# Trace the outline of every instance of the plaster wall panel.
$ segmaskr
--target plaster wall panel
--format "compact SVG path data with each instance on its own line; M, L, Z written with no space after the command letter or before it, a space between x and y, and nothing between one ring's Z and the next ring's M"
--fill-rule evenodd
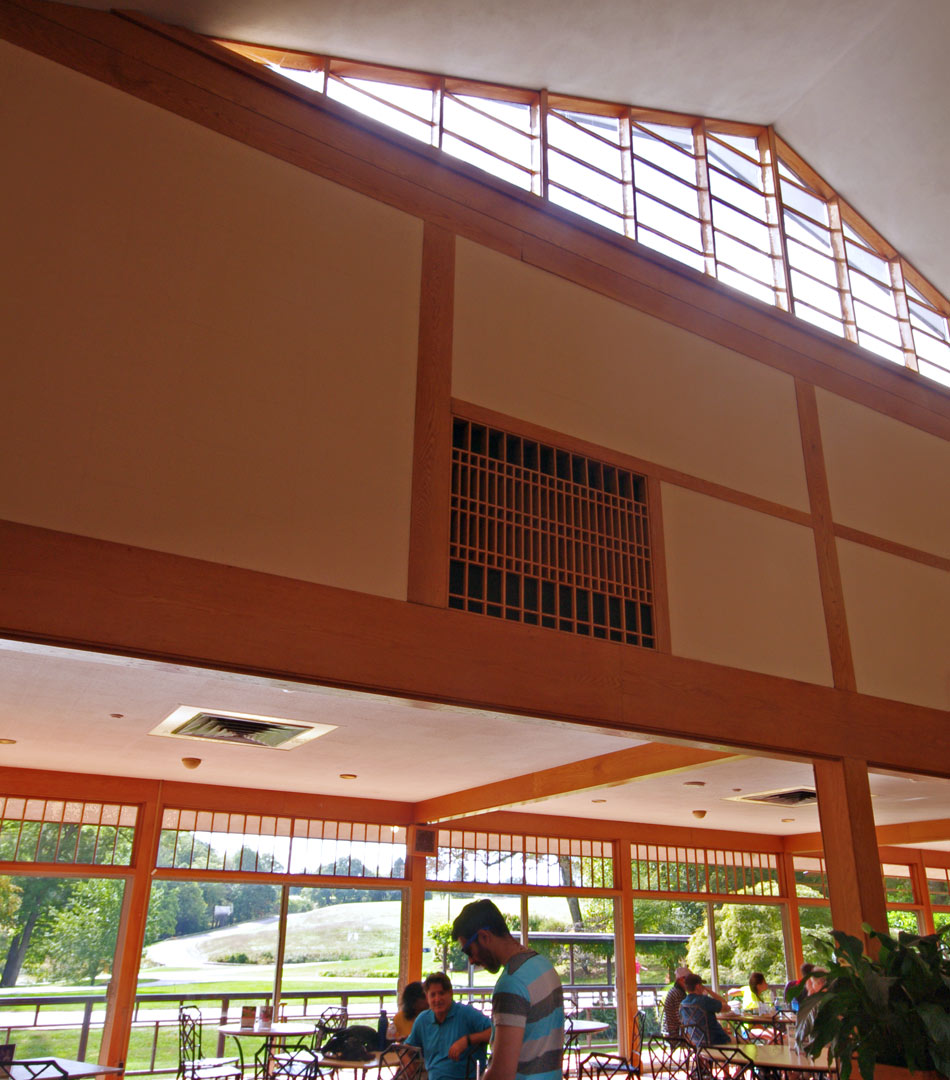
M453 394L459 398L805 511L808 507L793 379L723 347L557 277L470 242L457 244Z
M943 709L950 709L950 573L859 544L838 539L837 546L858 692Z
M950 557L950 442L818 388L817 395L821 432L834 520L842 524L919 549Z
M388 596L405 597L422 222L15 47L0 45L0 124L9 153L0 180L5 215L2 320L9 367L0 401L0 518Z
M812 530L669 484L662 484L662 495L672 647L673 654L824 685L833 685Z

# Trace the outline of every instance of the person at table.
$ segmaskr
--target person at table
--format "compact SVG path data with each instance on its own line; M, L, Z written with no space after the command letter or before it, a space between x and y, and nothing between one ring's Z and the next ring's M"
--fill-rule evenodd
M428 1007L417 1015L406 1043L420 1048L430 1080L464 1080L475 1075L475 1060L484 1068L492 1029L490 1021L474 1007L454 1001L452 983L444 971L428 975L423 985Z
M772 993L766 981L764 974L760 972L754 972L750 975L748 985L742 988L741 997L741 1007L743 1011L757 1011L760 1005L770 1005L772 1001Z
M799 1008L799 1002L797 998L793 996L806 982L814 969L815 965L808 963L802 963L800 967L800 976L798 979L789 981L784 988L784 996L793 1012L797 1012Z
M696 1045L717 1045L726 1044L732 1041L718 1020L717 1013L728 1010L725 1001L702 983L700 976L691 972L684 980L685 996L680 1005L681 1032Z
M827 971L819 968L813 968L808 977L805 984L806 995L811 995L823 992L826 988L827 980Z
M689 968L685 966L679 966L674 971L675 978L673 983L668 989L663 1004L663 1033L672 1038L681 1038L681 1027L679 1007L686 995L684 980L691 973Z
M396 1041L405 1041L411 1032L415 1018L427 1007L427 998L423 983L419 981L414 981L406 984L403 990L401 1000L401 1008L393 1016L387 1030L387 1038Z

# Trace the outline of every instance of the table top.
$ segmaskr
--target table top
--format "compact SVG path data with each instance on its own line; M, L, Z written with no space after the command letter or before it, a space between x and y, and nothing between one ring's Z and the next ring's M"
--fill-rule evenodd
M566 1017L565 1028L569 1030L572 1035L599 1033L608 1030L609 1024L605 1022L580 1018Z
M228 1024L217 1027L217 1031L223 1034L238 1037L297 1036L312 1034L316 1027L316 1023L308 1023L288 1021L280 1021L265 1025L259 1024L249 1027L238 1024Z
M13 1080L27 1080L31 1077L37 1077L64 1080L63 1074L71 1080L79 1080L104 1074L120 1074L125 1071L122 1067L102 1065L95 1062L88 1062L50 1056L35 1058L28 1058L16 1060L4 1067L6 1074ZM48 1068L38 1072L32 1072L24 1068L17 1068L25 1062L54 1062L62 1072L54 1068Z
M835 1072L834 1064L829 1062L827 1051L823 1051L815 1058L787 1046L771 1044L764 1045L754 1044L740 1044L738 1048L758 1065L767 1068L807 1072ZM703 1050L711 1056L715 1058L717 1048L713 1046Z

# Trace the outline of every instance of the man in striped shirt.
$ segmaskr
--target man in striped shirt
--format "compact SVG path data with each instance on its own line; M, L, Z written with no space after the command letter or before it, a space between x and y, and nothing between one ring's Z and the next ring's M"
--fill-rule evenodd
M452 934L472 964L483 967L493 974L502 969L492 997L494 1035L491 1062L482 1080L561 1080L564 1028L563 992L560 979L552 964L544 957L525 947L511 935L501 912L490 900L484 899L467 904L453 923Z

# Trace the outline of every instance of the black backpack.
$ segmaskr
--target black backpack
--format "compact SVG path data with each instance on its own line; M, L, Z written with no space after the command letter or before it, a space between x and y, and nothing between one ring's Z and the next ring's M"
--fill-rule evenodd
M372 1059L372 1052L378 1049L379 1036L376 1029L365 1025L354 1025L336 1033L326 1042L322 1048L323 1055L350 1061L366 1061Z

